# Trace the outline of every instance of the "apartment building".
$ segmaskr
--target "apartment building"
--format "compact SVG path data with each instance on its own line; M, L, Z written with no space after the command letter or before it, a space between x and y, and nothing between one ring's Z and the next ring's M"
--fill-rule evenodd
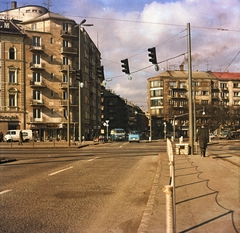
M17 8L16 2L12 2L12 9L5 12L0 12L1 19L1 25L12 25L11 28L15 28L16 34L2 26L0 30L1 68L0 78L1 82L0 121L4 118L5 128L11 129L16 128L31 129L35 132L35 136L41 140L46 140L54 138L59 140L63 140L67 139L67 132L68 116L70 119L70 137L75 140L79 140L79 123L81 128L81 134L88 140L100 131L101 121L101 108L100 104L102 79L97 76L97 69L100 65L100 52L89 36L85 29L81 27L73 20L57 14L50 12L44 7L33 5ZM77 77L80 68L81 78ZM80 111L81 120L79 116L79 109Z
M239 122L240 118L239 109L240 111L239 98L240 73L232 73L226 72L222 73L212 72L202 72L196 71L192 73L193 110L197 128L201 124L207 124L212 132L213 131L225 127L230 127L234 129L240 128ZM159 137L163 137L164 133L164 124L166 124L167 132L173 132L173 125L175 122L176 136L188 136L189 100L188 73L181 65L179 70L169 70L162 73L157 76L148 79L148 101L149 111L153 120L153 136Z
M143 132L147 129L148 125L148 120L143 111L137 106L116 94L113 91L105 89L102 93L102 121L104 122L109 119L109 130L116 128L123 128L127 133L131 130L137 130L141 132ZM104 127L102 127L102 132L104 132ZM137 112L138 114L135 113Z

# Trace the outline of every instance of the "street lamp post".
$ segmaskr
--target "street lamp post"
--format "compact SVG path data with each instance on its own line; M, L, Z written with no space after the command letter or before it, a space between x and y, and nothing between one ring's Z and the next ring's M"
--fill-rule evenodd
M109 120L107 120L102 124L105 126L107 130L107 136L106 134L107 138L107 142L108 140L108 130L109 124Z
M78 128L79 132L78 133L78 139L80 144L82 141L82 124L81 107L81 88L82 88L84 84L83 84L81 68L81 30L82 26L93 26L93 24L85 24L86 20L85 18L81 23L75 26L76 27L78 27L79 31L79 36L78 34L79 40L78 50L79 55L78 62L78 68L80 72L80 77L81 75L79 82L78 88L79 102L79 117Z
M166 135L167 131L166 126L166 122L164 122L164 139L166 139Z

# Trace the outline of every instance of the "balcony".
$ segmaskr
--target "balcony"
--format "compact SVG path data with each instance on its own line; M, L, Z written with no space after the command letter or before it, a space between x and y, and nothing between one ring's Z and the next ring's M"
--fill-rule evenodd
M170 97L173 99L187 99L187 95L185 94L176 93Z
M68 83L66 82L62 82L61 85L61 89L67 89L68 87ZM74 86L71 82L70 84L70 89L78 89L78 86Z
M63 107L67 107L68 104L68 100L61 100L60 106L61 105ZM71 100L70 102L70 106L74 107L78 106L78 102L77 104L73 103L72 102Z
M77 48L69 47L61 47L61 54L66 55L77 55L78 53L78 52Z
M45 123L46 121L47 120L43 117L39 118L30 117L30 122L35 123Z
M30 69L41 69L39 70L45 69L45 63L36 64L34 63L30 63Z
M66 38L78 38L78 35L73 33L72 31L61 30L60 33L61 37Z
M176 85L174 86L170 86L169 88L173 90L177 90L175 91L180 90L186 90L187 89L186 85L177 85L179 86Z
M43 100L39 100L31 99L31 103L30 101L31 106L35 106L33 107L40 106L44 106L44 101Z
M38 87L42 88L46 87L46 86L43 81L39 82L38 82L31 80L30 81L30 87L34 88L38 88Z
M43 52L45 47L44 45L31 45L30 50L32 52Z
M76 69L74 69L69 65L61 65L60 68L61 72L67 72L69 67L70 71L71 72L76 72Z

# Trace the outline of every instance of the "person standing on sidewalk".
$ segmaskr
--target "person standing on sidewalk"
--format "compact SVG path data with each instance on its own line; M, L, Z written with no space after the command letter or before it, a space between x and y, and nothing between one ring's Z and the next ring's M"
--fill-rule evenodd
M208 129L204 126L206 125L202 125L200 129L199 127L196 137L196 142L200 141L199 142L200 149L201 153L201 156L205 157L206 153L207 143L208 145L209 139L209 134Z
M22 145L23 141L23 135L22 130L20 130L19 135L19 141L18 145Z

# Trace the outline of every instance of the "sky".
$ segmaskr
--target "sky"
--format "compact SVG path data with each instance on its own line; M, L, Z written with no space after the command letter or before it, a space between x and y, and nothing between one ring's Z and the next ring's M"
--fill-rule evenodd
M106 88L112 90L118 95L139 106L144 110L147 110L147 79L158 75L167 70L179 70L179 65L184 64L184 69L188 70L187 54L188 50L188 36L187 25L189 25L190 31L192 66L192 71L206 71L208 70L220 72L240 72L240 0L210 0L206 1L200 0L157 0L155 1L147 0L71 0L67 1L59 0L19 0L16 5L19 7L26 5L39 5L47 7L49 2L50 11L63 15L68 18L74 19L78 24L85 18L87 23L95 25L93 27L84 27L101 52L101 62L104 67L105 78L107 82ZM159 71L155 71L154 67L149 61L148 48L156 47L157 60L159 64ZM122 71L121 60L128 58L131 75L131 79ZM0 0L0 11L6 10L11 8L11 1Z

